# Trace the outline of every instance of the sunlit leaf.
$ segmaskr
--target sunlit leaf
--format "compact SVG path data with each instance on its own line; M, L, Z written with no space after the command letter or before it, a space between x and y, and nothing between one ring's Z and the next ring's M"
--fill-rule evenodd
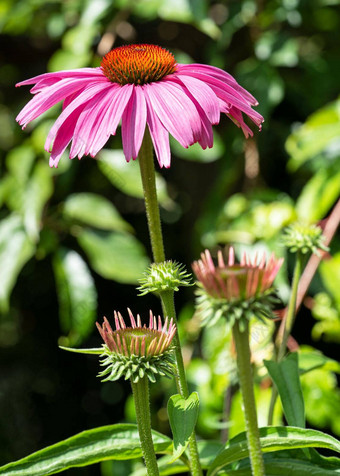
M322 367L322 368L326 370L335 372L340 373L340 363L335 360L328 357L324 355L319 351L310 347L306 346L301 346L299 352L299 364L300 374L303 374Z
M335 170L322 168L310 179L304 187L297 201L296 208L299 219L312 223L316 222L324 217L339 197L340 185L340 172Z
M314 450L310 449L309 451L295 450L277 451L273 453L268 453L263 456L266 475L279 476L287 476L287 472L289 467L289 476L330 476L340 474L340 459L333 457L327 458L320 455ZM236 476L249 476L251 472L250 460L248 458L238 463L236 468L228 468L225 472L221 472L221 475Z
M189 439L194 430L198 416L199 404L199 398L197 392L194 392L186 399L179 394L171 396L168 402L168 414L174 442L174 450L172 462L179 458L185 450L189 442Z
M333 149L337 150L340 156L340 145L339 141L340 133L340 100L336 100L323 108L317 111L308 118L306 122L289 136L286 143L286 148L291 158L289 164L291 170L295 170L306 161L322 153L327 155Z
M326 368L320 368L301 375L301 381L306 407L306 417L310 425L320 428L330 428L333 433L340 436L340 421L337 417L340 409L340 390L337 384L337 376L331 371Z
M138 161L138 160L127 163L124 154L122 150L113 150L103 149L98 155L98 164L101 171L109 180L112 184L125 194L138 198L143 198L144 196ZM166 183L164 179L160 175L156 173L156 180L157 192L159 201L163 206L167 207L171 206L172 201L167 194Z
M176 140L170 138L171 148L174 152L176 156L189 161L205 162L209 163L217 160L222 157L225 151L224 145L219 135L215 131L214 136L214 144L212 148L208 148L204 151L198 143L195 144L186 149L179 144Z
M322 432L314 430L291 427L266 427L260 428L260 432L261 448L264 453L288 449L305 448L326 448L340 453L340 442L334 438ZM248 457L248 449L246 433L244 432L231 439L227 444L226 448L218 454L208 471L207 476L214 476L227 465L244 458Z
M286 419L289 425L304 428L305 426L305 412L304 403L299 376L298 354L295 352L290 354L280 362L270 361L263 361L279 393Z
M314 296L312 311L312 315L318 322L315 323L312 329L312 339L317 340L322 339L329 342L336 342L340 343L340 310L339 305L335 306L334 302L329 294L325 293L319 293Z

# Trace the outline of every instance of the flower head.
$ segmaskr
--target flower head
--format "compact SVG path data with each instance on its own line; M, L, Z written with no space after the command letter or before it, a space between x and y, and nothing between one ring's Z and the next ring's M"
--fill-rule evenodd
M109 380L114 381L124 375L125 379L131 378L134 383L146 376L150 381L155 382L157 375L164 376L169 376L173 374L173 354L171 346L172 340L176 332L176 327L173 323L172 318L169 323L167 317L163 326L160 316L156 319L150 310L149 326L142 326L139 314L136 321L130 310L128 309L131 325L131 327L127 327L121 314L115 311L114 315L116 331L112 329L108 321L105 316L101 327L97 322L97 327L104 341L103 350L101 365L107 367L98 375L103 376L107 376L104 381Z
M171 290L174 291L178 291L180 286L191 286L191 274L186 272L184 265L169 260L161 263L153 263L147 270L139 281L141 285L137 288L140 292L140 295L144 295L153 292L159 292Z
M329 248L324 244L325 238L322 233L322 229L318 226L298 223L294 223L286 228L282 237L283 244L288 248L291 253L299 252L303 254L309 254L313 253L319 256L319 249L325 251L329 251Z
M203 324L213 325L220 317L224 316L232 326L237 318L241 324L255 316L261 320L265 317L273 317L272 312L273 304L277 302L272 286L274 280L283 262L282 258L276 258L273 253L267 261L265 253L259 261L256 255L252 262L245 252L239 265L235 263L234 249L230 247L226 265L222 252L218 251L218 264L215 265L208 249L201 255L201 259L193 263L193 269L199 281L200 287L198 291L198 309L202 316Z
M200 64L179 64L169 51L154 45L141 44L117 47L104 56L100 68L86 68L42 74L17 84L17 86L34 84L31 92L34 96L18 115L17 120L23 127L57 103L63 100L63 110L49 132L44 148L50 153L50 166L57 166L61 156L72 140L70 158L88 155L95 156L103 147L111 135L115 135L119 123L121 120L123 149L127 161L137 158L140 149L146 125L149 129L158 161L161 166L170 167L169 133L185 148L197 142L204 148L213 146L212 125L219 122L221 113L227 114L243 131L247 138L253 131L244 123L243 112L260 128L263 121L262 116L251 108L258 104L253 96L239 85L231 75L216 67Z

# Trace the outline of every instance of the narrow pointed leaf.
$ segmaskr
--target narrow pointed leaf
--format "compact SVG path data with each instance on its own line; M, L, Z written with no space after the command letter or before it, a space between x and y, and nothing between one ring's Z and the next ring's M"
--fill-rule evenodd
M64 471L68 468L86 466L108 459L123 460L142 457L142 453L140 445L140 440L137 426L132 424L116 424L97 428L85 431L30 455L18 461L5 465L0 468L0 475L5 476L46 476ZM153 430L153 440L156 453L171 453L172 441L167 437Z
M0 311L8 311L9 296L16 282L18 275L25 264L33 255L35 251L35 246L27 235L21 220L19 216L13 214L2 220L0 224L0 307Z
M260 432L261 448L264 453L288 449L305 448L326 448L340 453L340 442L334 438L320 431L286 426L288 427L266 427L260 428ZM224 450L220 452L212 463L206 476L214 476L226 466L249 456L247 442L246 433L242 432L228 442Z
M39 238L40 230L42 226L41 221L44 208L46 203L53 193L53 179L51 174L45 163L38 163L35 167L31 177L26 188L23 203L23 214L25 227L28 234L31 239L36 242Z
M68 336L62 338L62 343L68 346L78 345L92 332L96 318L97 302L97 294L93 278L87 265L81 256L73 250L62 248L55 255L53 261L53 265L56 281L59 304L59 312L62 330Z
M264 363L278 391L282 403L283 409L288 425L292 426L305 427L305 411L304 402L299 375L298 354L295 352L290 354L280 362L266 361Z
M71 352L83 354L95 355L99 355L103 354L103 348L95 348L79 349L68 347L63 346L59 346L60 349L65 350Z
M194 430L198 416L199 402L199 398L197 392L193 392L187 399L178 394L171 396L168 402L168 411L169 419L174 441L174 448L173 457L171 461L172 462L179 458L185 450L189 442L190 436Z

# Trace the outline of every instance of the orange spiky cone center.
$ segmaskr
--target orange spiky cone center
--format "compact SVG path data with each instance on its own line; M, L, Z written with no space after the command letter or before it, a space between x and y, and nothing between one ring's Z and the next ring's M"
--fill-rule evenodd
M176 71L176 62L174 56L165 49L155 45L141 44L139 45L129 45L116 48L112 50L104 56L101 63L101 67L104 74L110 81L121 85L130 84L141 85L160 80L166 76Z

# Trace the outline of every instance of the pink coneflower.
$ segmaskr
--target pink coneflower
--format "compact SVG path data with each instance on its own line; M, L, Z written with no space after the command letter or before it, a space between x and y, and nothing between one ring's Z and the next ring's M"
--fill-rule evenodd
M265 253L259 261L256 254L252 262L245 252L243 255L240 264L235 264L235 257L234 248L230 247L227 264L226 265L221 250L218 251L218 262L217 267L214 263L210 253L208 250L201 254L201 259L193 263L193 269L198 279L206 291L211 295L217 298L224 298L228 300L241 298L248 299L262 293L271 287L276 276L283 262L283 258L276 258L273 253L267 262Z
M260 128L263 121L262 116L251 108L258 104L253 96L239 85L231 75L216 67L200 64L178 64L172 54L159 46L143 44L124 46L111 50L103 59L100 67L63 71L40 75L17 84L17 86L35 84L31 91L35 96L18 115L17 120L23 127L57 103L63 101L63 110L49 132L44 148L51 153L50 166L57 166L61 156L71 141L70 158L88 155L95 156L103 147L111 135L115 135L119 123L121 120L123 149L127 161L137 158L141 145L146 125L149 129L158 161L161 167L170 167L169 133L185 148L197 142L204 148L213 146L213 136L212 125L219 122L221 112L227 114L243 131L247 138L253 131L244 123L243 112Z
M150 310L149 326L142 326L140 316L135 319L129 308L128 310L131 326L127 327L122 316L119 312L114 311L115 330L112 329L108 321L105 317L101 327L97 322L97 327L102 337L105 344L102 356L104 358L100 364L107 368L99 375L104 376L108 375L105 380L116 380L122 376L126 379L131 378L133 382L137 382L141 378L145 376L154 383L157 375L164 375L168 376L173 374L173 354L171 346L173 338L176 332L176 327L172 319L166 319L163 325L160 317L156 318Z

